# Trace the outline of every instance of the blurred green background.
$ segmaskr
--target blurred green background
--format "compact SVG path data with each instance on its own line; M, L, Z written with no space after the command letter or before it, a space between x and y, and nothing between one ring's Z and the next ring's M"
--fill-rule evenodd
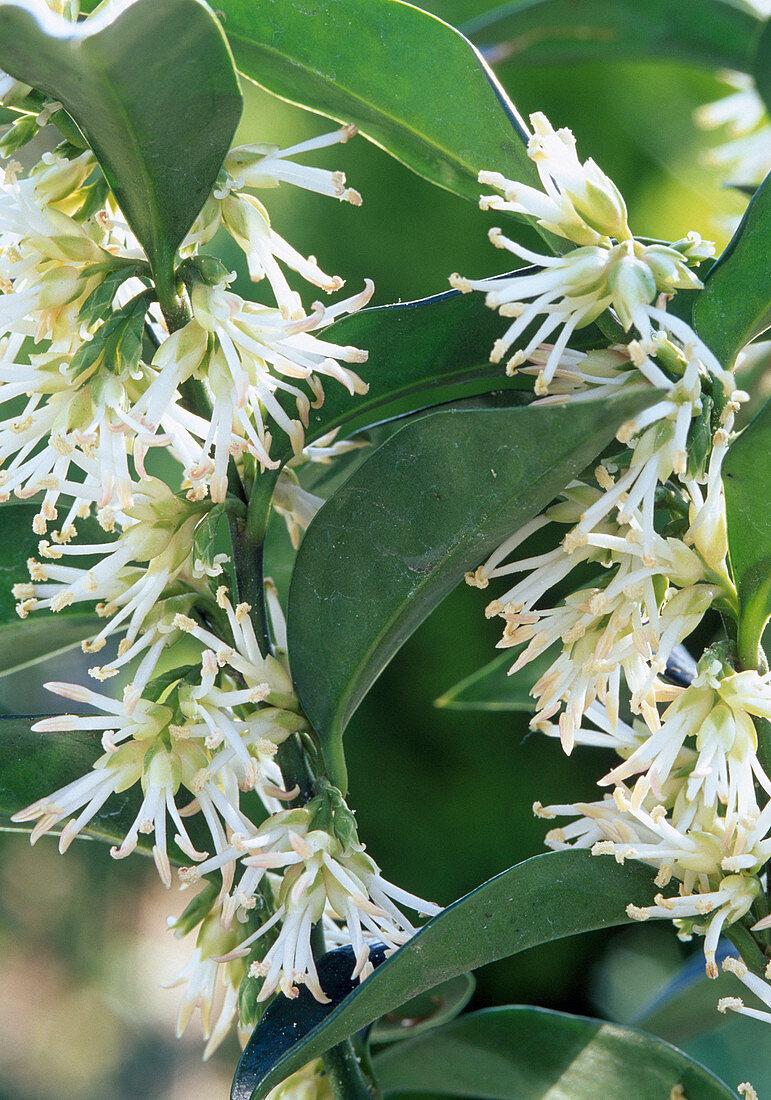
M32 851L25 836L3 834L0 845L0 1100L193 1100L226 1097L237 1053L235 1039L226 1043L208 1066L201 1065L197 1018L180 1044L173 1037L178 991L159 988L185 962L194 944L177 942L165 928L165 915L179 912L186 900L164 891L150 862L137 856L117 865L97 842L80 842L62 859L47 836ZM567 760L554 742L527 734L527 716L444 711L433 706L433 699L492 657L499 628L482 615L487 594L464 588L455 592L406 645L356 714L346 735L352 805L357 812L361 836L389 880L446 905L497 872L541 850L545 825L532 817L531 804L593 798L593 782L606 768L598 752L586 750ZM502 68L499 76L523 115L538 109L575 132L581 157L593 156L626 196L634 233L673 240L693 229L725 245L727 221L740 213L745 202L699 162L699 153L717 138L701 134L692 124L693 108L726 92L725 86L707 72L678 65L589 64L567 68ZM471 205L423 182L361 137L350 143L315 155L313 162L344 170L365 201L359 209L285 187L264 196L275 226L298 250L316 255L325 270L343 275L352 294L367 275L375 280L377 304L445 291L451 271L475 277L506 269L506 255L490 247L485 232L494 221ZM684 950L666 928L588 936L551 945L480 971L474 1005L528 1002L574 1011L626 1015L630 997L640 1003L679 965ZM248 87L239 141L276 141L283 147L333 128L325 121ZM41 666L0 681L0 705L6 713L47 710L42 681L85 676L78 653L48 669ZM455 24L494 5L481 0L438 0L428 8ZM225 250L225 260L236 267L235 251Z

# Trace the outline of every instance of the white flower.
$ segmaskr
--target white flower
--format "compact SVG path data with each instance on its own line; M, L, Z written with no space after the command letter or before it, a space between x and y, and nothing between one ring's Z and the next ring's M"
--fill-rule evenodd
M664 888L674 876L682 883L677 897L658 895L652 907L629 906L627 912L635 919L662 918L676 920L682 936L698 932L704 935L708 975L716 976L714 954L722 926L742 918L762 889L757 875L771 853L771 841L765 839L771 825L771 812L755 812L752 821L738 826L736 820L721 814L719 806L707 806L697 791L692 802L688 789L689 775L694 765L694 752L680 752L684 775L672 773L656 791L649 780L639 780L631 793L622 784L600 802L533 807L538 817L572 816L576 820L547 834L546 845L558 849L572 845L591 849L593 855L612 855L621 864L627 859L640 860L657 868L656 884Z
M618 189L591 159L581 163L577 156L575 138L569 129L554 130L545 115L539 112L529 116L535 132L528 143L528 155L535 162L545 193L507 179L497 173L480 172L480 182L491 185L504 193L504 201L493 195L482 200L483 209L500 209L535 217L543 227L580 245L592 245L614 238L621 240L630 237L625 203Z
M304 153L350 140L357 132L356 126L348 125L336 131L317 137L282 150L277 145L265 144L251 144L233 148L226 157L225 168L234 179L235 187L260 188L271 188L287 183L357 205L361 205L361 197L355 190L345 188L345 174L293 163L292 158Z
M114 859L124 858L135 849L139 833L155 833L152 853L160 877L167 889L171 883L171 871L167 847L166 816L168 812L178 831L173 839L191 859L204 859L207 853L197 851L186 830L174 799L180 783L181 760L177 754L167 752L161 743L133 740L98 759L91 772L81 778L13 815L14 822L37 821L31 835L31 844L65 818L70 817L60 836L59 849L63 854L72 841L102 807L111 795L127 789L141 779L144 795L135 819L120 844L109 849ZM59 719L44 720L33 726L34 730L45 731L94 728L87 719L63 716Z
M179 1007L176 1032L178 1038L184 1033L196 1008L200 1009L203 1035L207 1042L203 1056L206 1061L226 1037L238 1009L238 993L246 968L241 959L222 963L219 957L232 950L236 941L233 933L222 926L220 908L216 905L201 921L193 956L174 978L163 984L168 988L186 985ZM224 993L215 1020L215 1003L218 998L218 984Z
M96 611L109 620L103 629L83 647L86 652L96 652L103 646L107 637L128 620L126 640L130 645L135 642L146 619L166 589L186 568L192 572L192 534L201 517L201 508L179 499L160 481L149 479L138 492L133 507L127 510L127 526L115 541L96 544L53 545L44 540L38 545L43 562L29 561L32 584L17 586L15 591L22 599L17 610L23 618L32 609L48 608L56 612L77 602L102 600ZM84 568L63 564L61 560L79 556L100 557L96 565Z
M499 209L532 216L543 226L580 246L560 257L535 253L504 236L498 227L489 231L491 242L537 268L489 279L470 280L455 274L450 277L451 285L462 292L485 291L486 305L515 320L493 347L490 361L498 363L535 319L544 317L531 339L506 364L512 374L555 330L561 330L543 366L543 385L550 384L573 331L587 325L612 305L625 331L634 326L642 338L650 339L654 322L670 331L681 331L655 303L658 297L684 288L695 289L703 286L689 266L713 254L714 248L695 233L671 245L647 245L632 238L626 220L626 209L619 191L590 159L582 165L576 154L574 137L568 130L554 131L543 114L530 116L536 131L527 153L536 162L546 194L492 172L480 172L480 182L490 183L504 193L505 198L482 197L481 209Z
M197 285L192 294L193 320L162 343L152 362L157 375L135 406L133 416L145 426L150 437L158 430L164 431L186 468L186 475L194 485L209 485L213 501L223 501L227 490L226 470L230 455L252 454L262 468L276 468L279 462L271 457L271 421L288 435L294 454L301 453L311 400L295 383L299 380L308 384L315 405L323 401L322 375L339 381L352 393L365 393L368 387L345 363L365 363L367 351L327 343L314 334L344 313L359 310L369 299L374 287L368 281L363 292L326 309L317 302L310 317L287 322L278 310L251 303L222 288ZM184 410L174 402L177 387L195 372L205 377L213 402L210 422ZM295 405L299 419L291 418L280 398L286 394Z

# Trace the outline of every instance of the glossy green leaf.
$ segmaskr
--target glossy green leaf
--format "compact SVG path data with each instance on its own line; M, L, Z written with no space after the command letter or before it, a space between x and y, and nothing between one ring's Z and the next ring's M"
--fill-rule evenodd
M34 733L30 728L41 716L0 716L0 818L7 818L38 799L55 791L88 773L94 763L103 753L99 734L91 731L78 731L63 733ZM136 784L132 789L111 796L83 831L84 835L111 843L121 842L139 811L143 796L140 786ZM196 817L185 822L191 838L205 849L207 835L204 824ZM189 864L189 860L169 837L167 848L172 863ZM155 837L140 832L138 838L139 849L150 854Z
M519 652L505 651L455 685L436 700L435 706L456 710L470 710L534 712L535 703L530 691L542 674L548 669L555 659L555 652L550 649L510 677L507 673Z
M532 379L522 375L508 380L501 365L489 363L489 350L511 323L484 305L484 295L451 291L421 300L366 309L336 322L326 330L323 338L333 344L368 349L368 361L355 369L369 387L369 391L353 400L343 386L326 385L324 402L319 409L312 409L305 439L309 442L340 426L347 436L397 413L403 415L447 400L448 391L454 398L456 388L467 383L478 393L510 387L521 388L532 394ZM586 350L607 344L595 324L576 332L572 345L578 350ZM530 326L512 347L512 351L526 346L534 332ZM277 457L290 458L292 453L275 451ZM287 409L291 412L291 398L287 398Z
M28 581L27 559L36 555L40 537L32 531L32 520L39 510L39 505L13 501L0 505L0 676L11 672L73 646L96 632L101 624L94 611L82 604L64 609L55 616L47 611L32 613L24 620L20 619L16 611L17 600L12 595L13 584Z
M577 849L538 855L499 874L440 913L390 958L378 965L373 975L338 1003L331 988L324 987L332 998L331 1005L319 1005L303 988L294 1002L281 998L271 1005L253 1034L241 1060L233 1085L232 1100L261 1100L277 1084L312 1059L415 996L451 978L533 946L589 930L612 927L629 922L625 909L628 903L648 904L655 893L650 869L630 862L622 866Z
M289 595L289 649L297 692L305 711L321 739L330 778L344 790L346 781L341 735L357 704L399 647L450 590L509 535L538 512L610 442L617 427L651 399L650 394L563 406L438 412L405 426L372 455L322 508L307 531L299 552Z
M736 1100L736 1094L710 1072L671 1045L646 1033L595 1020L526 1006L509 1006L468 1014L424 1036L412 1038L379 1054L373 1062L378 1084L385 1095L427 1090L448 1096L475 1097L496 1100L607 1100L666 1100L678 1086L682 1094L702 1100Z
M753 68L753 75L757 90L765 102L767 111L771 114L771 19L767 19L758 41Z
M683 1045L684 1051L734 1086L742 1082L749 1081L755 1084L761 1097L771 1081L771 1045L768 1041L768 1023L764 1020L753 1019L729 1013L719 1026L693 1038ZM762 1011L767 1011L767 1005L749 995L745 986L736 980L729 994L742 997L746 1004Z
M215 16L204 0L135 0L131 3L105 7L83 23L73 24L44 9L9 0L0 0L0 68L63 103L93 149L122 210L148 256L162 289L168 290L172 283L174 254L204 203L221 167L241 113L241 95L227 42Z
M452 27L433 16L399 0L292 0L291 4L259 0L217 0L239 70L272 93L345 123L355 123L365 135L422 177L476 202L479 198L478 171L491 168L524 182L537 182L536 168L526 155L526 133L523 122L500 85L470 43Z
M476 983L472 974L463 974L449 980L413 998L374 1022L369 1033L369 1044L389 1044L422 1034L454 1019L465 1007L473 994Z
M521 65L567 64L600 60L676 60L750 72L761 21L754 14L726 0L601 0L532 0L524 3L516 0L483 13L461 28L478 45L491 64L506 61Z
M739 351L752 339L771 325L771 285L768 278L768 258L771 253L771 175L769 175L751 200L740 224L725 251L706 275L704 289L697 296L694 308L694 322L698 333L725 366L731 367Z
M768 476L768 457L771 452L771 400L764 407L730 447L722 468L726 501L727 527L731 567L740 602L739 645L740 657L747 667L757 667L757 650L766 624L771 614L771 482Z

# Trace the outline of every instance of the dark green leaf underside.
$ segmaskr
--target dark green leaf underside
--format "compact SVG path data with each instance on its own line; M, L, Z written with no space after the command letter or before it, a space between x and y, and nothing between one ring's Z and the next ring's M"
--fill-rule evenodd
M374 1065L378 1083L386 1095L427 1091L458 1097L491 1100L647 1100L667 1100L679 1086L678 1094L703 1100L735 1100L735 1093L699 1064L669 1044L643 1032L595 1020L524 1006L507 1006L466 1015L430 1033L390 1048L376 1057Z

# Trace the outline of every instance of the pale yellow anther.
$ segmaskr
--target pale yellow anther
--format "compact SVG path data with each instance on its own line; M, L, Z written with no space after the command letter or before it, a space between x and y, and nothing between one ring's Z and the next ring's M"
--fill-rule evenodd
M650 912L646 909L629 903L626 908L626 913L631 919L643 922L648 920L650 917Z
M732 974L741 979L747 974L748 970L747 966L741 959L729 956L724 959L722 963L723 970Z
M453 273L449 278L449 282L452 288L457 290L464 294L471 293L472 287L470 281L466 278L461 276L457 273Z
M601 464L597 466L594 472L595 479L600 487L601 488L606 491L611 489L616 483L604 465Z
M62 552L53 547L47 540L41 540L38 545L38 552L42 557L50 559L61 559L63 556Z
M518 369L525 360L525 356L521 350L515 353L507 362L505 370L508 377L512 377L516 375Z
M654 879L655 885L661 888L665 888L671 880L673 873L673 869L668 865L662 865Z
M627 444L638 431L639 427L636 421L632 420L628 420L620 426L616 433L617 440L623 444Z

